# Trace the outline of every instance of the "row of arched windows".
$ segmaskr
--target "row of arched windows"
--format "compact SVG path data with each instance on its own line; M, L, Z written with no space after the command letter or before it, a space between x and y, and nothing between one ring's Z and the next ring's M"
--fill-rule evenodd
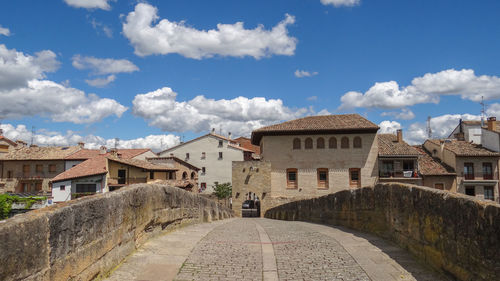
M182 177L183 180L187 180L188 179L188 175L187 172L183 172ZM195 172L191 172L191 176L190 179L195 179Z
M340 148L344 149L348 149L350 146L349 138L344 136L340 141ZM316 149L325 149L325 140L322 136L316 139ZM337 148L337 137L330 137L328 140L328 148L333 149ZM310 136L304 140L304 149L313 149L313 140ZM357 136L353 140L353 148L362 148L362 141L361 137ZM293 150L297 150L302 148L301 139L296 137L293 141Z

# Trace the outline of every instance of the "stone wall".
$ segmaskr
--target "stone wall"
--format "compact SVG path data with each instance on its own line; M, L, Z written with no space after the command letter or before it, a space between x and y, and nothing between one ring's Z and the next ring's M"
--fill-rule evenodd
M180 189L158 185L139 184L130 186L114 192L87 197L38 210L14 217L0 223L0 280L89 280L103 276L114 268L128 255L150 238L163 232L188 224L227 218L233 216L233 211L223 207L210 200Z
M493 202L483 201L463 195L422 187L393 184L379 184L373 187L344 191L317 198L293 202L268 210L264 217L277 219L309 221L326 224L347 226L351 228L376 234L395 242L412 253L419 259L436 269L457 280L500 280L500 205Z

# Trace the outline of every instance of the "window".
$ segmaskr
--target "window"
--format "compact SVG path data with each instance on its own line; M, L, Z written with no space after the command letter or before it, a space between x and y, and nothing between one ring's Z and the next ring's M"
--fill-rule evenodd
M312 138L306 138L305 141L305 149L312 149L313 147L313 142Z
M320 168L318 169L317 170L317 174L318 188L328 188L328 169L326 168Z
M11 171L7 171L7 178L11 179L12 177L13 179L13 172Z
M65 189L65 185L61 185L60 188L61 191L64 191Z
M361 182L360 169L358 168L350 168L349 171L350 186L353 187L359 187L361 186Z
M168 172L168 179L171 180L175 180L176 179L175 172Z
M36 172L38 173L42 173L43 171L43 165L38 164L37 166L36 164Z
M324 138L321 137L317 139L317 149L324 149L325 147L325 143Z
M489 200L493 200L493 202L495 198L494 197L494 191L493 186L484 186L484 199Z
M219 157L218 159L220 160L223 159L223 152L220 152L218 153Z
M412 160L403 160L403 170L406 171L414 171L414 161Z
M382 166L381 175L379 176L384 177L394 177L394 161L382 161Z
M223 145L223 141L221 140L219 140L218 145L218 147L222 147Z
M49 172L52 173L56 172L56 165L54 164L49 164Z
M190 156L189 153L186 153L185 159L188 160L189 160Z
M434 188L442 190L444 190L444 184L442 183L435 183L434 186Z
M30 174L30 165L23 165L23 177L28 177Z
M187 178L187 172L183 172L182 177L183 180L186 180Z
M205 159L206 157L206 153L204 152L202 152L201 159Z
M474 179L474 168L473 163L464 163L464 175L465 179Z
M353 141L353 147L356 148L362 148L362 141L361 137L357 136L356 136Z
M206 168L204 167L202 167L202 174L205 174L206 172Z
M475 196L475 187L473 186L466 186L465 189L465 194L471 196Z
M296 148L297 150L301 149L301 140L299 138L295 138L293 141L293 147L294 151Z
M493 179L493 176L492 163L488 162L484 163L483 164L483 179L487 179L489 180Z
M336 149L337 147L337 139L335 137L331 137L329 140L329 148L332 149Z
M346 137L342 137L341 142L341 148L344 149L348 149L349 147L349 139Z
M150 171L150 179L154 179L154 172L152 171Z
M96 184L76 184L76 193L94 193L97 191L96 186Z
M201 191L205 190L206 188L206 182L205 184L204 182L200 184L200 187Z
M286 170L287 176L287 188L297 188L298 186L298 180L297 169L293 168L291 168Z
M192 172L191 175L190 179L194 180L195 178L195 172Z

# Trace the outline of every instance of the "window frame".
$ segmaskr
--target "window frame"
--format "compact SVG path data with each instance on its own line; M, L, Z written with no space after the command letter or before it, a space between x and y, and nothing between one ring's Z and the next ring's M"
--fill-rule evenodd
M487 200L495 201L494 186L483 186L483 197L486 201ZM487 188L489 190L491 190L491 198L490 196L486 197L486 192Z
M206 152L202 152L201 159L206 159Z
M483 179L488 180L492 180L493 178L493 166L491 162L484 162L483 161L482 166ZM485 173L485 168L488 167L489 165L490 173L488 174Z
M316 144L316 148L319 149L325 149L325 141L323 137L319 137L318 139L317 137Z
M49 164L48 168L49 172L49 173L53 173L57 172L57 168L56 164Z
M329 187L329 169L327 168L318 168L317 171L317 185L318 189L328 189ZM326 178L325 180L321 180L320 177L320 173L322 173L324 172L326 176Z
M464 194L470 196L474 196L475 198L476 194L476 187L474 186L465 186L464 189ZM471 188L474 192L474 194L473 195L469 194L467 194L467 190L471 190Z
M445 190L445 184L442 182L436 182L438 183L434 183L434 188L440 190ZM443 188L438 188L437 185L442 185Z
M304 144L304 149L313 149L314 145L313 143L313 139L310 137L309 137L305 139Z
M361 169L359 168L349 168L349 183L350 187L361 187ZM353 180L352 178L353 172L357 172L358 174L358 178L357 180Z
M300 150L301 148L301 139L299 138L295 138L293 139L292 148L294 150ZM261 151L262 153L262 148Z
M474 163L470 162L464 162L463 175L466 180L474 180L475 176L474 165ZM470 167L472 172L471 174L469 171L469 169L466 169L466 167ZM467 174L466 172L467 170Z
M350 147L349 141L350 143L350 141L348 137L346 136L345 136L341 138L341 143L340 148L343 149L349 149Z
M356 136L355 138L354 136L353 143L353 148L360 149L362 148L362 138L358 136ZM357 142L358 140L358 144Z
M337 138L335 137L330 137L328 141L329 143L329 149L337 149L338 145Z
M218 160L222 160L223 158L223 152L218 152Z
M287 189L297 189L298 187L298 169L294 168L290 168L286 169L286 175ZM289 175L291 173L295 173L295 180L293 180L293 181L288 178L290 178Z

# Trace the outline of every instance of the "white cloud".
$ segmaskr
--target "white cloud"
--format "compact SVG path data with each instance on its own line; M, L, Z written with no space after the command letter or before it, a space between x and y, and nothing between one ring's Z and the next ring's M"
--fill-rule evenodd
M415 118L415 115L410 109L404 108L399 112L384 112L380 115L383 116L392 116L397 119L404 120L410 120Z
M116 79L116 76L114 75L110 75L105 78L98 78L85 80L85 82L91 86L98 87L105 87Z
M240 57L249 56L259 59L273 55L294 55L297 39L289 36L287 26L295 23L295 18L287 14L284 20L269 30L265 30L262 24L253 29L245 29L242 21L234 24L218 24L217 29L205 30L200 30L187 26L184 21L178 22L172 22L166 19L160 20L156 25L152 25L159 19L157 8L147 3L138 3L134 11L129 13L123 25L123 33L129 40L135 50L135 54L141 56L176 53L188 58L199 59L211 57L216 55Z
M79 142L85 142L85 148L92 149L97 149L103 145L109 148L114 147L115 141L114 139L106 139L99 136L91 135L83 136L73 131L67 131L65 134L58 132L49 131L44 129L40 129L35 132L34 138L34 144L45 146L66 146L75 145ZM118 148L150 148L154 151L158 152L181 143L179 136L169 134L167 135L151 135L135 139L125 140L120 140L118 143ZM22 140L28 143L31 143L31 130L28 130L25 125L20 125L14 126L10 124L0 124L0 128L3 129L4 136L12 140Z
M500 104L498 103L494 103L490 105L488 105L486 112L487 116L492 117L496 117L498 121L499 119L500 121Z
M231 132L235 135L249 135L251 131L260 127L274 123L299 117L312 112L304 108L293 110L283 105L282 101L278 99L268 99L257 97L253 98L239 97L229 100L223 99L219 100L209 99L202 96L198 96L188 101L180 102L176 100L178 94L173 92L171 88L165 87L145 94L136 95L133 101L133 113L148 120L150 125L158 127L165 131L170 131L181 132L188 131L199 132L208 131L212 128L221 129L225 132Z
M9 49L4 45L0 43L0 91L4 90L8 90L29 85L28 81L35 79L40 79L45 78L45 72L52 72L57 70L60 64L56 58L56 54L49 50L38 52L33 56L24 54L13 49Z
M9 36L10 36L10 30L8 28L2 27L0 24L0 35Z
M64 0L68 5L76 8L97 9L109 10L112 8L111 7L108 2L114 1L116 0Z
M400 87L396 81L377 83L364 93L356 92L348 92L341 97L341 105L338 109L346 109L359 107L370 108L400 108L423 103L438 103L441 95L457 95L464 99L475 101L480 101L482 96L487 100L500 98L500 77L483 75L481 76L476 76L473 70L469 69L458 70L450 69L436 73L428 73L421 77L414 78L410 86Z
M113 37L113 32L111 28L103 23L96 20L95 18L88 16L89 19L90 17L90 23L94 29L95 30L96 30L98 34L102 31L106 37L111 38Z
M361 1L359 0L321 0L321 3L324 5L332 5L336 7L345 6L355 6L359 5Z
M383 134L392 134L396 133L397 130L402 128L401 124L395 121L392 121L387 120L383 121L378 125L380 128L378 132L378 133Z
M321 116L319 115L331 115L331 112L327 111L329 110L324 109L320 111L315 115Z
M318 72L311 72L303 70L299 70L297 69L294 73L294 75L298 78L310 77L315 76L319 74Z
M92 74L99 75L111 74L124 73L129 73L134 72L140 70L135 64L128 60L124 59L98 58L87 56L75 55L72 59L72 65L76 68L82 70L88 69L92 71Z
M311 96L306 99L309 101L317 101L318 97L316 96Z

